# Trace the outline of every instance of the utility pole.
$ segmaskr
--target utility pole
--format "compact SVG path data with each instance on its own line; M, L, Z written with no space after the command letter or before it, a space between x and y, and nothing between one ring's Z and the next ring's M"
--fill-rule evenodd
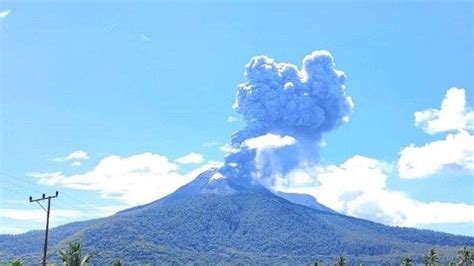
M46 211L47 215L46 224L45 237L43 255L43 266L46 266L47 254L48 237L49 225L50 207L51 203L51 199L54 198L58 197L59 194L57 190L55 194L56 195L46 197L46 195L42 193L42 198L34 199L30 195L29 200L31 202L36 202L42 209ZM47 209L39 202L44 200L48 200L48 204Z

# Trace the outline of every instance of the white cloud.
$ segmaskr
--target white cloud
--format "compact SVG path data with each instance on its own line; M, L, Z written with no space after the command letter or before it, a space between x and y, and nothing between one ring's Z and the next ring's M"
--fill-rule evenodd
M71 166L76 167L80 167L81 166L81 162L79 161L75 161L77 162L73 162L72 161Z
M225 144L221 146L218 148L226 154L229 154L238 152L240 149L232 147L232 146L228 144Z
M228 116L227 121L229 123L233 123L239 121L239 119L237 117L233 116Z
M36 177L43 181L53 179L54 182L45 182L49 185L57 185L63 187L80 190L98 191L103 198L112 198L117 199L131 206L147 203L161 198L173 192L180 187L190 182L199 174L208 168L217 165L209 163L185 174L178 173L178 166L166 157L158 154L148 153L133 155L129 157L109 156L101 160L96 167L92 170L83 174L79 174L68 176L64 176L61 172L40 174L35 173Z
M474 136L470 135L466 130L456 134L450 134L443 140L439 140L420 146L411 145L402 149L400 153L400 157L398 163L398 168L400 177L405 178L425 178L441 172L446 173L455 173L459 172L465 174L474 175Z
M387 188L387 179L392 170L391 165L374 159L356 155L340 165L333 165L305 167L298 168L285 177L275 179L275 189L283 191L305 193L313 195L323 204L337 211L357 217L394 225L409 226L419 226L437 224L462 223L474 223L474 205L434 201L435 202L422 202L414 199L402 192ZM402 149L398 163L398 173L403 178L423 178L439 173L461 173L474 175L474 137L470 134L469 130L473 129L474 115L466 106L465 93L463 89L450 88L447 92L440 110L430 109L415 113L415 123L428 133L433 134L441 132L456 131L449 134L443 139L431 142L421 146L411 145Z
M79 151L75 151L64 157L58 157L53 160L59 162L66 161L71 161L88 160L89 158L89 157L87 153L81 150L77 150Z
M1 12L0 13L0 19L6 18L11 12L11 10L5 10Z
M176 163L183 164L199 164L203 162L204 162L204 158L202 154L192 152L175 160Z
M0 234L18 234L33 230L44 229L44 224L46 215L45 211L35 204L36 205L31 206L35 209L22 209L6 208L0 209ZM55 207L51 213L50 222L50 228L71 222L96 218L109 216L128 207L123 205L113 206L98 206L94 208L97 211L91 212L78 209L65 209L57 208L57 205L63 206L64 202L61 194L60 197L56 199L51 203ZM10 226L12 224L16 225L14 227Z
M89 158L86 152L80 150L78 151L73 152L64 158L67 160L85 160L89 159Z
M218 143L215 141L209 141L207 142L206 142L202 145L207 148L208 148L216 146Z
M250 149L254 149L261 150L279 148L286 146L295 145L296 141L293 137L289 136L283 136L275 135L270 133L265 135L245 140L242 145L242 146L247 148Z
M26 175L32 177L36 178L38 183L43 185L52 186L59 184L64 177L63 173L58 171L59 172L52 172L42 173L34 172L26 173Z
M470 130L474 130L474 111L470 111L470 107L466 107L466 97L464 89L450 88L446 93L445 97L442 102L441 109L431 109L415 112L415 125L421 127L426 133L431 134L450 131Z
M416 146L413 144L401 149L398 165L398 169L400 177L409 179L418 178L426 178L433 175L441 173L448 174L463 174L474 175L474 137L470 132L474 127L474 111L469 111L473 108L466 106L466 97L464 89L450 88L446 93L441 105L441 109L431 109L415 112L415 124L423 129L426 133L431 134L452 131L457 131L447 135L445 139L434 141L421 146Z
M314 196L323 204L337 211L348 215L393 225L410 226L416 226L425 224L444 223L474 222L474 205L440 202L421 202L413 199L401 192L388 189L386 185L387 176L391 169L389 164L373 159L356 155L340 165L319 166L296 170L287 177L278 179L275 184L275 189L288 192L306 193Z
M0 218L6 218L15 220L26 221L35 221L41 223L45 221L46 214L44 210L40 209L36 210L14 209L0 209ZM55 209L51 213L51 220L57 220L74 218L78 218L84 215L81 211L73 210L59 209Z

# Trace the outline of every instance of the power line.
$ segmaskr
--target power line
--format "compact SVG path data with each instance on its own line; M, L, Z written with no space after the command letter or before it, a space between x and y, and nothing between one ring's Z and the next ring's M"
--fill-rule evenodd
M24 193L25 192L20 192L20 191L15 189L4 187L0 188L3 190L5 190L11 192L15 194L16 194L20 195Z
M8 173L2 172L0 172L0 176L1 175L8 177L9 177L22 181L22 182L30 184L30 185L39 186L39 184L35 183L32 182L16 176L12 175Z
M87 203L67 195L68 194L65 194L63 195L70 199L78 202L85 206L93 209L100 212L103 211Z
M8 185L12 186L16 188L20 188L26 190L30 192L37 193L43 193L38 190L28 187L18 184L16 184L8 180L4 180L2 181L3 185ZM23 191L18 194L23 195L27 194L29 193L25 193L25 191ZM2 187L3 189L3 186Z
M93 213L88 211L89 210L79 208L68 202L63 199L62 201L58 201L58 203L59 203L64 207L68 208L72 208L81 212L89 214L95 217L97 217L97 215Z
M85 208L81 208L81 207L76 205L72 202L65 199L66 198L60 198L62 199L58 199L57 204L58 204L66 208L66 209L71 208L72 208L82 213L86 213L92 216L93 217L98 217L101 216L96 214L98 213L93 213L89 211ZM25 194L27 194L23 191L16 190L16 189L18 185L10 182L8 183L4 183L2 184L7 185L15 187L16 188L12 188L4 186L1 189L9 191L19 195ZM28 188L24 187L22 188L26 188L29 192L36 193L39 191ZM66 196L63 192L61 196ZM73 199L72 197L68 196L67 195L68 198Z
M26 180L13 175L2 172L0 172L0 175L5 177L9 177L9 178L21 181L25 184L29 185L34 187L34 188L26 187L23 185L14 184L14 185L23 187L31 191L34 191L38 193L43 193L38 190L35 188L40 188L42 189L46 188L50 189L46 186L42 185L29 181ZM3 179L3 181L9 182L13 184L10 180L6 179Z
M84 218L90 215L90 218L98 218L102 216L100 215L103 211L85 202L81 201L66 194L63 193L61 194L67 198L62 197L61 199L57 201L57 204L66 208L67 209L71 208L78 211L82 214L86 214ZM19 195L26 194L25 191L19 191L16 189L20 188L33 193L41 193L37 188L43 187L40 185L6 173L0 173L0 175L8 177L15 180L22 181L22 184L18 184L18 182L12 182L12 180L4 179L2 183L8 187L2 185L1 189L9 191ZM38 200L38 204L46 211L48 210L42 206ZM96 213L89 211L89 209L96 210ZM82 205L77 205L77 202L82 203ZM38 199L42 201L42 198ZM49 204L50 199L47 203Z
M37 190L21 186L19 186L16 184L9 182L10 183L5 183L3 184L8 184L15 187L15 189L4 187L1 188L15 193L16 194L22 195L23 193L24 195L28 194L23 191L21 192L17 190L16 189L17 186L20 187L24 188L30 192L33 193L39 193L41 194L42 193ZM70 202L65 200L65 198L60 199L62 200L58 200L58 203L60 203L68 208L72 207L73 208L81 212L84 212L90 214L94 216L98 216L97 215L90 212L84 208L80 208L79 206L75 206L74 204ZM74 199L73 198L68 196L68 198ZM62 193L63 196L66 196L64 195L66 194Z
M25 183L31 185L35 187L39 187L43 188L46 186L41 186L38 184L13 175L4 172L0 172L0 176L1 175L24 182ZM62 196L64 196L80 204L85 205L83 206L92 209L96 211L101 212L103 211L90 204L76 198L74 198L62 192ZM36 193L43 193L38 190L30 188L20 185L14 184L15 186L19 186L24 188L30 191L32 191ZM9 182L7 179L6 181ZM13 183L10 182L12 185Z

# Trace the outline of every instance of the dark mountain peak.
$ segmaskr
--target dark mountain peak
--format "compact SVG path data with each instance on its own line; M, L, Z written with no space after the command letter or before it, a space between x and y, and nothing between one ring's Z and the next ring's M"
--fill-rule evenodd
M206 194L221 195L221 196L244 192L255 193L270 193L268 190L258 183L254 182L249 176L241 176L237 178L232 176L228 176L219 168L212 168L202 173L191 182L178 189L178 190L166 198L171 199L177 199L186 198L198 195Z
M117 213L118 214L131 214L161 205L196 197L200 195L212 195L223 196L246 192L249 193L272 193L259 184L246 180L245 182L240 182L234 178L225 176L221 173L219 168L211 168L198 175L193 181L181 187L171 194L163 198L147 204L131 208Z

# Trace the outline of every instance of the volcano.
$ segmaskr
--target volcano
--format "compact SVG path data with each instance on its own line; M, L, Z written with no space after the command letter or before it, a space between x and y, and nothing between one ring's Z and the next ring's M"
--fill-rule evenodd
M142 265L148 263L250 263L305 264L316 261L333 262L337 256L344 255L352 262L378 263L398 263L405 256L410 256L416 261L420 261L427 250L433 247L441 251L444 257L453 256L460 246L474 246L474 238L424 230L388 226L340 214L320 204L308 195L273 193L262 186L251 182L240 182L224 176L215 168L201 174L193 181L164 198L148 204L121 211L110 217L68 224L54 228L50 231L49 262L60 262L56 252L70 241L81 241L87 250L97 252L92 262L99 265L108 264L119 257L126 265ZM7 262L15 258L20 258L28 263L40 264L43 235L43 231L32 231L19 235L0 235L0 262Z

